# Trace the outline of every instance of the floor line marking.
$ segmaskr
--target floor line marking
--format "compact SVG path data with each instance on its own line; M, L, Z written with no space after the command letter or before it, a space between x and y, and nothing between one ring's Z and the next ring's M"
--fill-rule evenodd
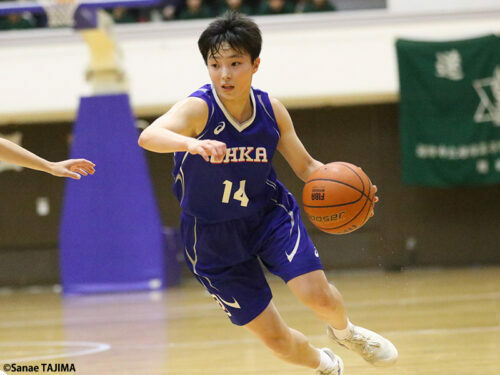
M419 297L367 301L347 302L349 308L382 306L393 305L401 306L437 302L453 302L483 300L487 299L492 301L500 299L500 293L484 293L482 294L469 294L449 296ZM66 319L62 322L56 319L21 321L6 321L0 322L0 328L29 327L59 324L65 324L72 325L76 323L109 322L108 316L102 316L98 318L88 318ZM177 313L180 318L189 315L189 311L186 315L185 307L173 308L165 307L165 315L155 313L150 316L154 319L175 318ZM199 314L201 310L212 310L216 311L219 309L210 301L205 304L199 304L190 306L190 310L195 314ZM120 319L113 318L113 323L122 323L136 321L149 321L146 316L137 317L131 316ZM295 306L279 308L279 311L292 311L305 310L308 308L298 302Z
M138 349L151 349L155 348L159 349L166 348L182 348L205 347L211 347L227 345L244 344L251 344L261 342L256 338L243 338L241 339L218 340L206 341L182 342L173 342L165 344L128 345L113 345L115 349L133 348ZM398 331L389 331L379 332L383 335L391 336L414 335L455 334L492 332L500 331L500 326L490 326L488 327L461 327L457 328L427 329L408 330ZM319 339L326 338L326 333L319 335L306 335L310 339Z
M5 363L13 363L54 359L71 357L84 356L109 350L112 346L110 344L91 342L82 342L60 341L19 341L17 342L0 342L0 347L38 346L42 347L57 346L79 346L90 347L87 349L79 350L74 352L60 353L59 354L25 357L6 359L0 359L0 364Z

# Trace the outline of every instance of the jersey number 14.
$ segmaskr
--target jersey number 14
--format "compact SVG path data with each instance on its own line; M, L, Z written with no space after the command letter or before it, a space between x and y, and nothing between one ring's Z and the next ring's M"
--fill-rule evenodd
M237 200L241 202L241 206L246 207L247 207L249 200L245 192L245 190L246 180L242 180L241 179L239 188L234 194L232 199ZM233 184L230 180L226 180L222 183L225 185L222 200L223 203L229 203L231 193Z

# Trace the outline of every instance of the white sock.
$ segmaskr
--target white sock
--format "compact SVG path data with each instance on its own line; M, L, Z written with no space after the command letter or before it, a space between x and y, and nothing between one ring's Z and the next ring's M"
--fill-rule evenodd
M342 329L337 329L333 327L332 327L335 337L340 340L344 340L350 337L351 337L353 330L354 327L352 323L348 319L347 321L348 323L346 328Z
M318 349L320 353L320 362L318 368L315 370L321 372L332 368L335 364L330 356L327 354L322 350Z

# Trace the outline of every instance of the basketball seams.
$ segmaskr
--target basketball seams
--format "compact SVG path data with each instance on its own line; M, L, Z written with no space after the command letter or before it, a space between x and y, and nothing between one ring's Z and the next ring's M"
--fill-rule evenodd
M324 206L317 206L307 205L303 204L303 207L312 208L328 208L344 206L353 204L359 202L363 196L363 194L360 198L354 201L339 204Z
M368 196L365 195L366 199L363 206L362 207L348 222L336 227L329 228L325 227L321 227L321 229L331 230L332 229L339 229L347 225L357 218L363 211L365 208L368 201L370 202L370 205L373 205L372 201L369 197L371 190L372 185L370 181L370 183L368 192ZM370 210L369 208L365 217L363 220L363 223L358 227L356 229L364 225L367 221Z
M368 197L364 192L364 183L361 177L356 171L347 164L342 162L340 162L338 163L344 166L350 170L360 179L363 186L363 190L362 194L373 204L372 200L369 195L370 195L371 188L372 184L370 179L369 179L368 175L365 174L368 180L369 184Z
M345 167L355 174L358 178L360 181L362 185L362 190L363 188L362 194L364 194L364 191L365 185L363 180L356 171L347 164L345 163L339 162L339 164Z
M365 208L368 201L368 199L366 199L361 209L347 222L339 226L333 227L320 227L318 226L319 229L324 229L328 230L335 229L339 229L347 225L357 218ZM356 229L360 227L365 223L363 221L363 224L362 224L356 228Z
M363 225L369 219L369 215L374 204L374 202L368 198L366 199L370 200L370 206L367 212L363 221ZM371 182L370 182L368 194L370 196L372 186Z
M330 179L319 178L317 179L313 179L306 182L305 187L309 183L316 181L328 181L338 183L346 186L360 193L362 193L360 197L357 201L353 201L355 202L359 201L362 197L363 196L367 198L370 202L372 201L370 197L365 194L364 191L360 190L356 187L346 183L338 180ZM329 206L313 206L305 205L303 206L310 207L315 207L313 208L320 207L334 207L337 205ZM364 183L362 182L363 186L363 190L364 190ZM371 187L371 183L370 181L370 185Z
M322 178L318 178L316 179L312 179L307 181L305 185L315 181L328 181L338 183L349 187L363 194L363 191L361 191L356 187L342 181L331 179Z
M353 232L363 226L368 220L374 205L374 189L370 179L360 167L343 162L332 162L311 175L305 184L303 192L303 207L310 219L317 228L327 233L334 234L345 234ZM316 202L325 198L325 194L330 194L326 200L334 204L326 205L314 205L306 204L304 202L324 204L328 202ZM336 217L341 210L345 210L340 215L347 212L347 216L340 220ZM315 197L314 189L320 189L325 192ZM347 222L339 223L343 220L348 220ZM337 168L333 167L336 163ZM351 200L346 203L345 200ZM359 168L359 172L355 169Z
M370 206L374 205L373 204L371 199L365 195L366 199L364 204L360 210L347 222L339 226L335 227L319 227L317 228L328 230L335 229L339 229L347 225L357 218L363 211L365 209L366 205L367 202L370 201ZM367 222L368 216L370 212L370 208L369 207L366 214L362 224L358 227L356 229L362 226ZM370 194L372 185L370 181L368 194Z
M303 204L304 207L311 208L322 208L337 207L349 205L359 202L362 199L363 195L364 194L361 194L358 199L348 202L337 204L332 205L320 206L309 205ZM340 182L342 184L351 188L352 188L352 186L348 184ZM331 181L333 180L323 179L317 179L320 180ZM352 189L358 192L360 191L356 189L355 189ZM316 180L312 180L310 181L314 181Z

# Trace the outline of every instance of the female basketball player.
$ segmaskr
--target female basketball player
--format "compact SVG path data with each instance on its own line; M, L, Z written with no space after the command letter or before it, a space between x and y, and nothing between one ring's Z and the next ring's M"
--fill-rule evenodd
M313 347L302 333L288 327L273 304L271 292L258 259L273 273L282 278L300 301L311 309L316 316L327 324L327 332L333 341L359 353L364 359L376 366L389 366L397 360L397 350L389 341L375 333L350 323L339 291L326 280L318 254L301 221L299 208L294 198L278 180L271 164L276 149L282 154L302 181L323 164L311 157L298 138L287 110L279 101L251 86L253 76L259 68L261 44L260 30L250 19L231 12L210 24L197 41L212 83L202 87L173 107L142 132L138 143L145 149L160 153L175 152L174 189L182 207L181 230L186 251L185 258L191 270L235 324L245 327L254 334L279 357L289 362L315 369L316 373L342 375L343 361L327 348L321 349Z
M82 174L84 176L94 173L94 168L95 164L85 159L73 159L57 162L50 162L38 156L18 145L5 139L0 138L0 159L9 163L14 164L28 168L45 172L60 177L69 177L75 179L80 179Z

